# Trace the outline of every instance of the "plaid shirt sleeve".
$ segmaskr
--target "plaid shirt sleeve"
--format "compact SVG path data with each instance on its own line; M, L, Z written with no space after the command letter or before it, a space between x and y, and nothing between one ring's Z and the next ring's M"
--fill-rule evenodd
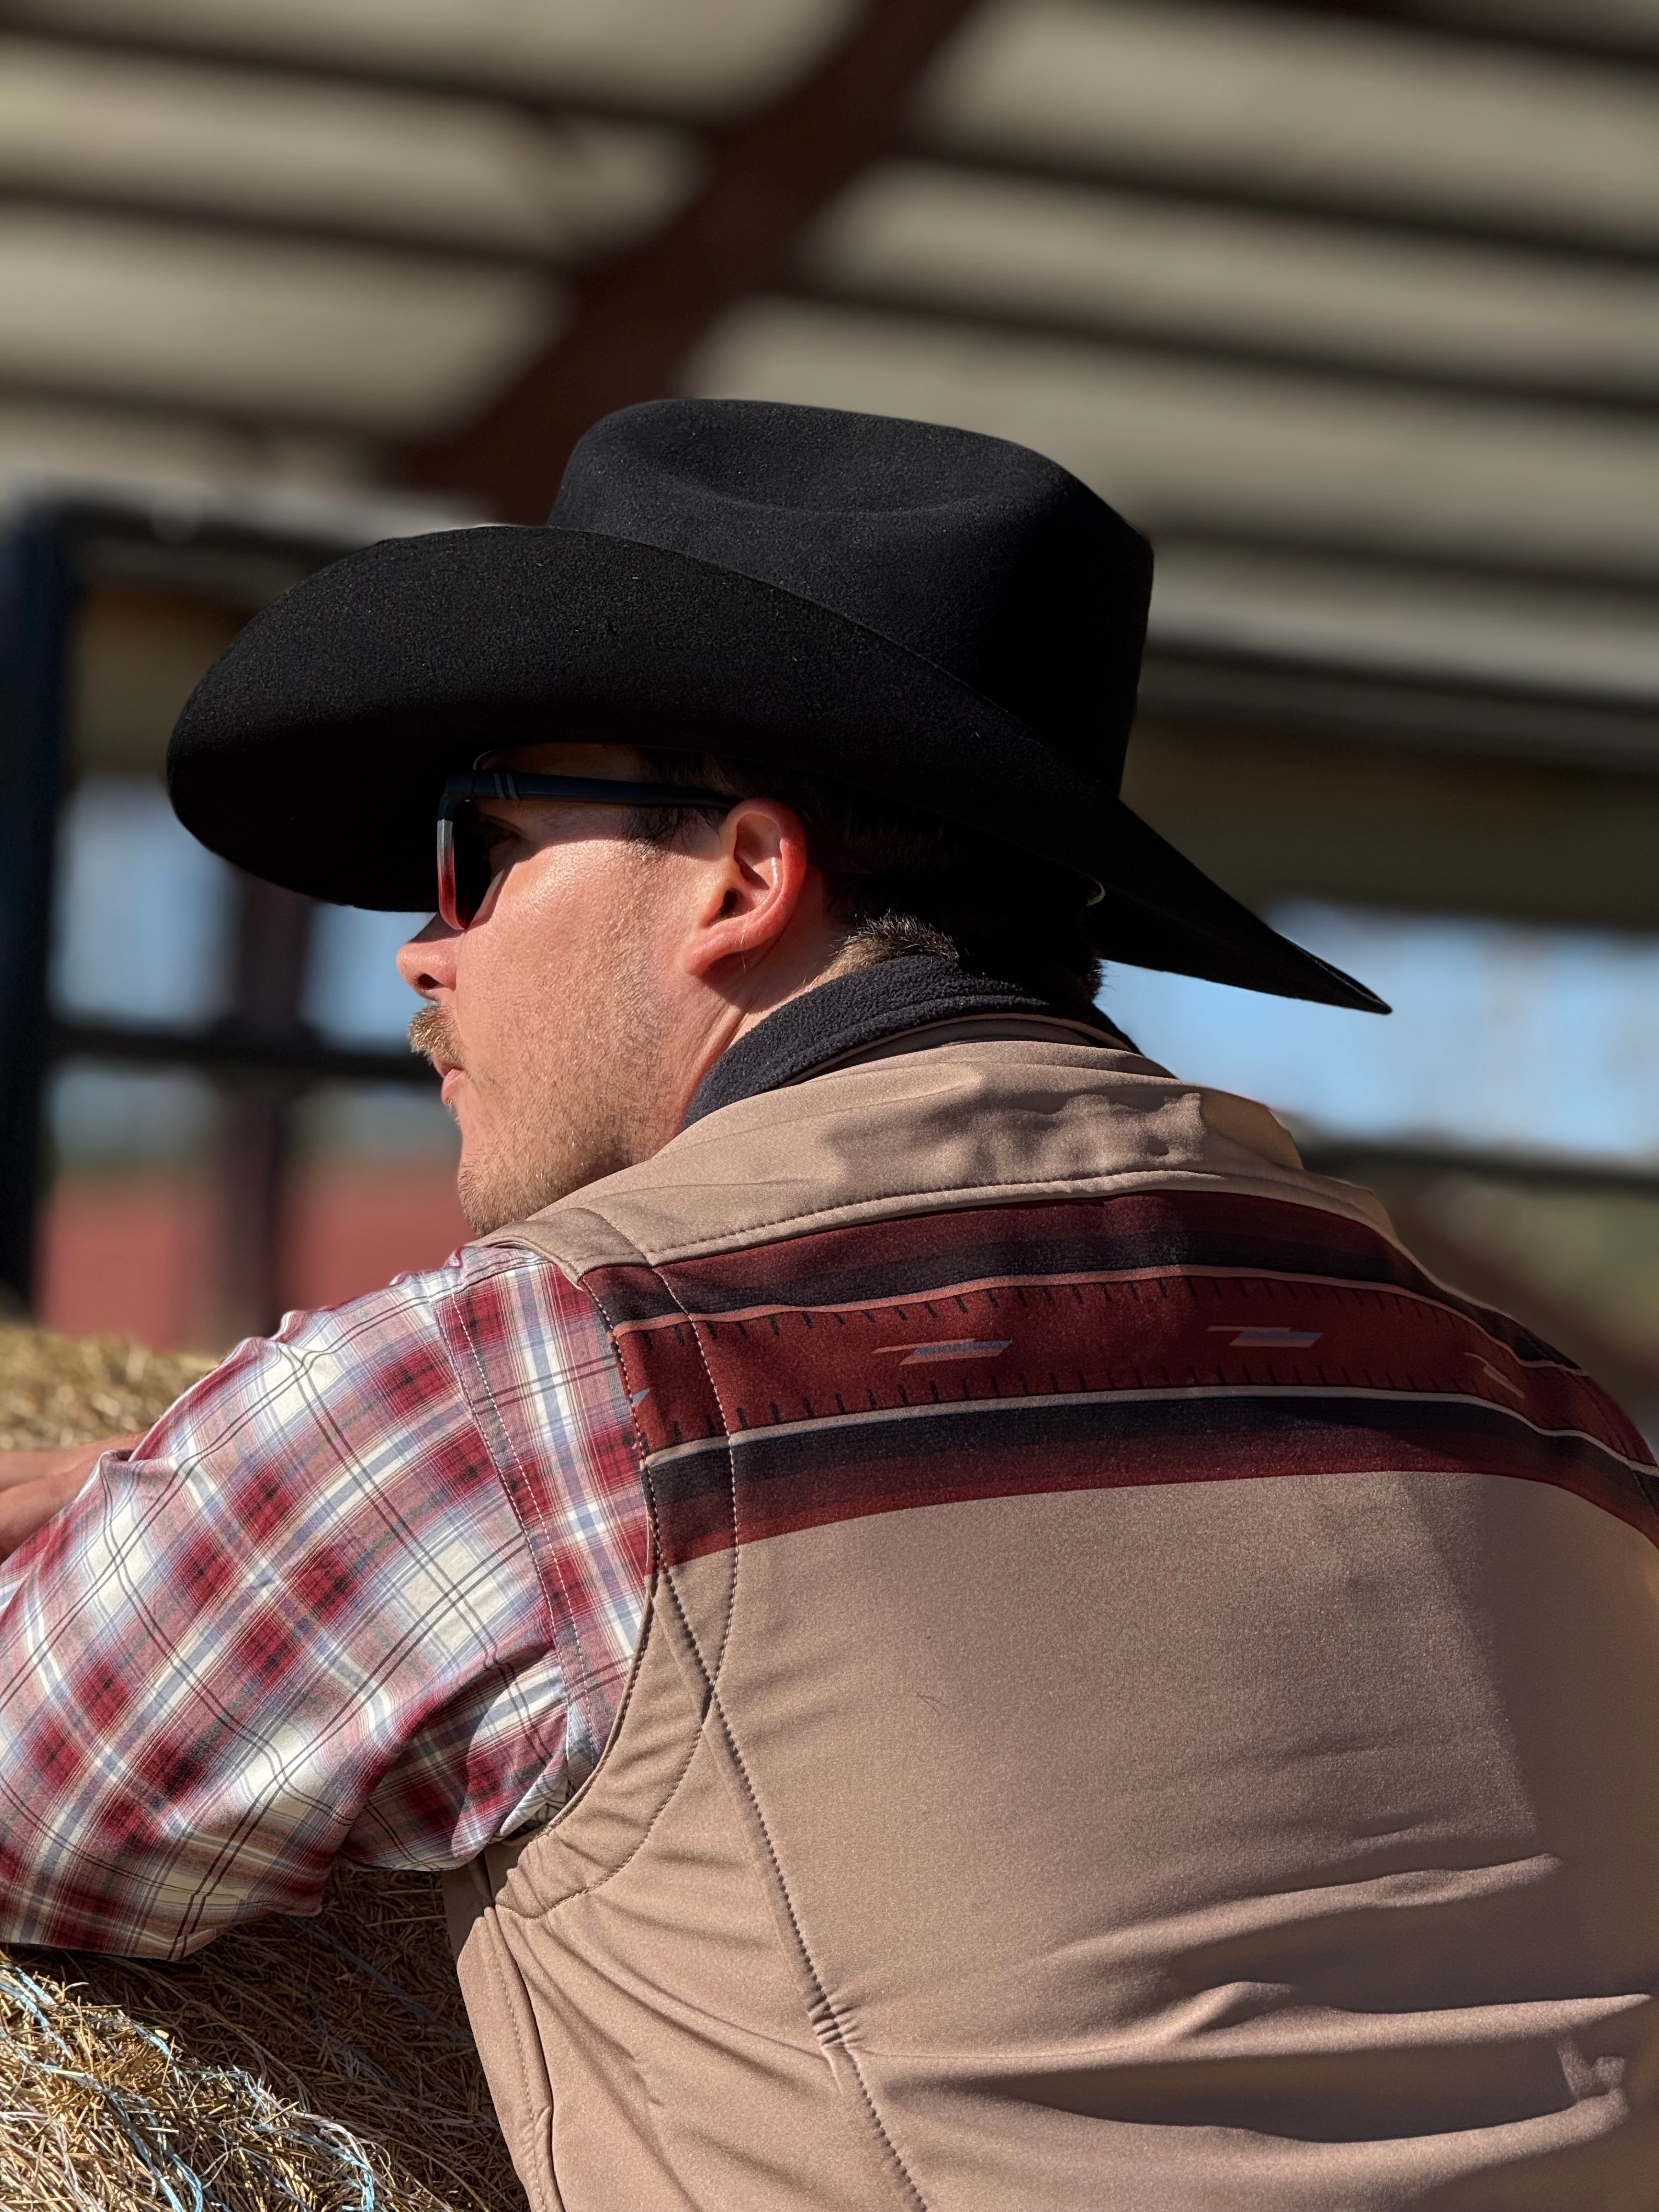
M447 1266L334 1310L289 1316L275 1339L247 1342L179 1401L131 1454L108 1454L79 1497L0 1567L0 1940L162 1956L182 1956L240 1918L314 1910L335 1857L392 1868L447 1869L547 1819L598 1756L622 1690L642 1609L647 1537L626 1395L592 1303L535 1254L500 1246L466 1249Z

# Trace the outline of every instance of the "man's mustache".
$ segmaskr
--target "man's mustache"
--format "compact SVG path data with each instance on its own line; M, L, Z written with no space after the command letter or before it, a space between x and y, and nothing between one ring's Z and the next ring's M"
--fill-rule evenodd
M445 1010L436 1006L428 1006L417 1013L410 1023L408 1034L411 1051L435 1063L441 1060L456 1068L463 1066L458 1043Z

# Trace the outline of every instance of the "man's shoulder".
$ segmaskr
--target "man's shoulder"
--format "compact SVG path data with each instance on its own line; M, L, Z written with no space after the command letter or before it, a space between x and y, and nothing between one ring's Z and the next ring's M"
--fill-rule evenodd
M467 1243L437 1267L399 1274L388 1284L329 1306L289 1311L272 1336L244 1340L172 1407L134 1454L180 1458L215 1452L232 1442L283 1432L326 1431L352 1456L374 1448L377 1440L474 1419L479 1399L491 1395L495 1370L541 1364L590 1346L572 1340L591 1325L592 1304L539 1254L527 1247Z
M1308 1172L1290 1135L1264 1105L1182 1080L1133 1051L1040 1038L989 1038L891 1051L711 1111L647 1160L586 1187L501 1236L544 1251L573 1279L642 1260L649 1266L926 1212L1070 1197L1109 1197L1150 1188L1235 1191L1359 1221L1383 1237L1391 1235L1386 1216L1370 1194Z
M474 1242L461 1245L437 1267L400 1273L386 1285L333 1304L289 1312L270 1342L301 1358L369 1345L384 1335L417 1337L442 1330L447 1316L472 1305L517 1296L542 1303L567 1303L573 1296L570 1286L542 1254L522 1243Z

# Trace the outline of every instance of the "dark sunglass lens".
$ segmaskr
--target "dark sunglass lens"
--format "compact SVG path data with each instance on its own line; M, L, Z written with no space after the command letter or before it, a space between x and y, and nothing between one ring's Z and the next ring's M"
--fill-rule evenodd
M464 927L475 918L489 891L494 872L489 848L475 806L468 802L456 805L453 823L455 898L459 920Z

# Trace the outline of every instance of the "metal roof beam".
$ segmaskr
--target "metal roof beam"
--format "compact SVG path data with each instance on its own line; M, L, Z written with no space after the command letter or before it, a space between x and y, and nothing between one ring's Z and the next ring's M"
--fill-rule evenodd
M1581 265L1649 270L1659 267L1659 241L1613 236L1568 218L1551 222L1530 215L1511 220L1393 202L1380 195L1345 191L1316 179L1272 185L1243 176L1231 181L1133 161L1003 152L900 122L888 133L888 146L940 166L973 173L1115 192L1197 208L1223 208L1298 222L1359 229L1380 238L1476 246L1534 252ZM0 21L0 42L24 39L54 50L237 71L260 80L489 102L550 126L562 118L633 128L676 129L697 135L733 128L734 118L552 87L530 88L485 76L465 78L406 64L269 52L230 40L180 40L125 30L62 30L9 18ZM284 234L283 219L224 210L211 218L228 229L240 220L273 236ZM473 252L477 260L524 265L533 255L480 243ZM1310 15L1351 11L1346 0L1285 0ZM182 204L158 195L137 204L185 220ZM385 232L388 251L408 242L408 233ZM287 235L320 235L322 227L295 224ZM431 240L434 256L457 250L451 240ZM1659 82L1659 48L1651 64Z
M1495 544L1461 549L1407 542L1393 532L1368 533L1361 524L1338 537L1277 521L1267 513L1246 520L1194 504L1174 507L1166 503L1146 522L1162 557L1168 561L1178 553L1299 561L1362 574L1384 592L1393 585L1430 580L1456 585L1579 594L1639 611L1659 602L1659 568L1638 561L1583 559L1522 550L1509 554ZM114 377L60 381L0 372L0 408L63 409L160 431L191 429L240 444L253 459L270 441L289 437L325 437L368 459L377 451L377 439L359 422L228 401L212 403L163 396ZM1161 638L1154 652L1159 659L1188 659L1188 647ZM342 498L379 499L390 488L344 484ZM1543 693L1550 688L1521 679L1516 690ZM1237 671L1227 679L1236 690Z
M1224 334L1198 335L1188 329L1162 328L1147 320L1087 313L1061 315L975 301L921 300L904 291L824 280L798 280L768 287L772 295L975 332L1048 340L1168 359L1277 373L1382 391L1413 392L1482 404L1495 401L1561 407L1651 426L1659 420L1659 388L1588 380L1548 380L1437 365L1431 361L1383 360L1331 347L1278 345Z
M32 18L27 0L13 0L0 26L5 36L109 56L252 70L273 79L498 101L526 114L575 106L621 121L719 128L738 119L732 112L696 111L664 102L528 85L519 75L485 71L462 75L389 54L370 59L349 52L329 52L193 32L186 36L125 25L55 22L49 15ZM1472 0L1231 0L1237 13L1354 21L1435 44L1531 54L1559 61L1659 72L1659 38L1615 24L1589 25L1564 9L1550 16L1540 9L1513 13Z
M1275 191L1151 173L1144 167L969 154L930 143L904 141L906 160L973 178L1047 184L1085 193L1094 191L1204 213L1240 213L1323 230L1344 230L1387 240L1482 249L1534 258L1546 282L1553 268L1650 271L1659 270L1659 234L1650 243L1590 237L1568 226L1480 221L1431 210L1391 208L1297 190ZM573 259L548 248L394 224L316 216L205 200L177 191L135 189L129 192L64 180L9 181L0 175L0 205L60 209L234 236L359 247L395 257L529 273L564 274Z
M708 179L687 207L644 244L622 252L577 280L574 314L564 331L465 432L406 448L404 461L411 481L477 497L504 520L538 521L546 513L572 445L591 423L615 408L672 390L680 364L722 311L778 274L805 227L868 161L891 144L915 80L976 0L869 0L848 36L800 84L757 116L715 139Z
M1528 54L1564 61L1626 67L1659 67L1659 37L1613 23L1588 23L1565 8L1547 15L1541 8L1515 10L1471 0L1272 0L1254 12L1352 21L1432 40Z
M1387 535L1369 536L1360 528L1337 537L1263 519L1243 523L1236 519L1220 520L1196 509L1162 513L1153 532L1158 547L1250 555L1261 553L1318 564L1360 566L1376 573L1378 589L1385 589L1390 575L1441 578L1446 580L1534 587L1562 592L1591 592L1642 600L1659 594L1659 567L1638 566L1627 562L1547 558L1523 548L1512 552L1491 547L1474 554L1434 545L1413 547Z
M115 191L104 185L82 185L57 179L38 184L8 182L0 175L0 210L63 212L117 222L137 231L150 226L167 231L289 246L315 246L365 252L392 261L545 276L562 276L572 264L550 249L328 216L315 216L204 199L179 191Z
M1429 358L1383 360L1334 347L1281 345L1103 314L1063 315L969 301L922 300L900 290L793 276L765 288L769 295L910 323L1058 343L1111 352L1289 375L1376 392L1413 392L1478 404L1498 403L1562 408L1583 415L1650 427L1659 421L1659 392L1610 380L1553 379L1442 365ZM0 398L93 402L166 418L373 435L362 410L252 407L149 392L143 400L97 366L81 376L8 378L0 368ZM379 252L381 242L368 232L317 225L289 230L210 211L200 219L182 208L142 210L89 197L68 200L0 193L0 204L67 206L139 227L147 220L221 235L294 239ZM549 276L568 273L553 258L507 253L477 258L454 249L397 240L386 247L392 258L508 267ZM672 365L664 369L653 389L667 389Z
M1210 213L1239 213L1322 230L1354 232L1384 240L1476 248L1536 258L1541 279L1553 268L1659 270L1659 223L1652 242L1596 236L1572 225L1487 220L1426 209L1395 206L1295 186L1275 190L1243 182L1231 185L1130 164L967 151L925 139L907 138L893 145L908 161L970 178L1042 184ZM228 203L211 204L191 194L136 186L130 192L62 179L21 181L0 177L0 205L60 208L276 241L348 245L397 256L520 271L562 273L571 258L527 245L396 224L307 216ZM621 119L594 111L592 120Z
M1413 392L1477 404L1502 404L1555 407L1612 422L1652 427L1659 419L1659 394L1586 380L1548 380L1438 366L1430 362L1383 362L1331 349L1297 349L1097 317L1063 317L979 304L926 301L873 289L788 279L766 288L768 295L975 334L1053 341L1100 351L1287 375L1375 392ZM90 367L85 375L9 377L0 368L0 402L97 405L160 422L191 422L247 436L260 431L325 433L370 445L380 443L361 411L238 404L234 400L191 399L125 386L119 376ZM422 471L414 480L465 493L471 489L459 464L454 470ZM664 349L647 397L671 389L674 366ZM1519 572L1535 580L1560 580L1527 568ZM1488 573L1455 562L1454 574ZM434 438L429 449L444 452L451 441ZM504 461L524 434L514 429ZM1571 580L1583 583L1588 574L1574 569ZM1245 532L1249 544L1267 542ZM1433 567L1432 556L1414 566Z
M148 381L132 380L92 368L84 374L9 374L0 365L0 407L88 410L162 430L194 429L256 447L272 439L287 436L322 437L373 453L381 442L358 416L309 410L301 407L278 407L156 392ZM365 497L377 497L397 487L354 487Z
M1653 241L1613 236L1574 222L1486 217L1345 191L1316 181L1273 186L1241 177L1231 180L1189 174L1173 164L1165 170L1149 164L983 149L927 134L912 137L903 149L910 157L971 175L1111 192L1159 204L1255 215L1322 228L1358 231L1379 240L1474 246L1528 253L1581 267L1650 270L1659 267L1659 224Z
M53 52L246 74L269 83L479 101L543 121L566 112L632 125L716 127L733 119L726 115L692 112L647 100L635 100L526 82L522 75L462 74L390 56L366 59L348 52L331 53L194 33L187 37L112 25L62 25L29 19L26 3L0 14L0 40L28 43Z

